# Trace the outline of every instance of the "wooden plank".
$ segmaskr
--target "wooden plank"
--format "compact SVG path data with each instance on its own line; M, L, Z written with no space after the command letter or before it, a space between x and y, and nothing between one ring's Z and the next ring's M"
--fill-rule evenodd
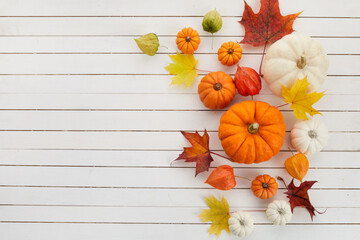
M244 6L243 1L229 0L224 5L215 0L198 0L195 5L191 0L185 0L175 8L172 2L164 0L152 2L137 0L126 2L122 1L80 0L75 1L67 0L19 0L0 3L0 15L3 16L180 16L192 16L196 15L201 16L211 9L215 8L224 16L238 16L242 13ZM344 4L339 4L339 2L334 0L319 0L315 1L307 0L300 1L295 4L288 1L280 0L280 7L284 15L306 10L299 16L306 17L310 16L325 17L359 17L357 1L354 0L348 1ZM247 2L252 6L256 13L259 9L259 0L248 0Z
M3 67L0 70L0 74L143 74L168 74L165 68L171 61L169 57L163 54L153 57L142 54L85 54L39 54L4 54L0 56L0 61ZM360 75L360 70L358 66L360 62L360 55L329 55L330 64L328 72L329 75ZM218 61L215 54L209 55L202 54L194 56L199 61L197 68L206 70L223 71L232 75L236 70L236 66L228 67L223 65ZM261 55L249 55L240 60L239 64L246 64L246 66L258 69L261 59ZM341 63L346 62L348 63L345 65ZM21 64L21 68L18 67Z
M71 93L78 94L91 93L114 94L124 93L139 94L160 93L164 94L177 93L197 93L197 88L200 81L204 74L196 78L193 85L187 88L170 85L170 81L171 76L165 75L0 75L0 93ZM360 77L346 76L328 76L320 91L325 90L327 95L336 94L351 94L355 95L359 93L360 83ZM260 94L265 95L272 94L264 80Z
M208 234L209 223L199 224L76 224L54 223L0 223L0 229L4 236L8 236L7 240L31 240L33 236L38 240L49 240L49 232L54 233L51 237L52 240L72 239L74 236L89 240L96 240L100 239L109 240L116 240L120 239L133 240L166 239L170 236L172 240L194 239L201 240L207 240L210 238ZM298 240L307 239L340 239L344 237L344 233L351 239L356 239L358 236L359 225L341 225L332 224L328 225L288 225L285 227L266 225L256 225L254 230L250 237L256 239L274 239L276 238ZM223 232L220 237L222 240L235 240L234 236Z
M33 130L79 130L83 131L92 130L106 130L111 131L130 130L153 131L193 131L206 129L209 131L218 131L220 118L225 111L188 111L184 112L170 111L149 111L145 112L139 111L64 111L2 111L0 117L0 130L22 130L26 129ZM323 112L323 119L327 125L330 131L360 131L360 112ZM287 126L287 131L291 130L293 125L297 120L292 112L283 112L284 120ZM167 119L167 122L161 122L157 119ZM190 121L182 121L187 118ZM147 122L142 120L147 118Z
M9 109L77 109L88 110L92 109L113 110L167 110L171 111L180 110L205 110L210 111L201 102L197 93L195 94L0 94L0 109L4 110ZM360 108L360 95L326 95L313 106L320 111L358 111ZM273 95L256 95L253 100L266 102L271 105L275 106L284 105L283 100ZM250 97L243 97L237 94L229 106L243 101L250 100ZM280 110L290 110L290 107L284 106Z
M188 144L185 138L178 132L100 132L72 132L62 131L58 132L50 131L4 131L0 133L0 143L1 149L81 149L136 150L180 150ZM355 132L351 133L335 132L330 132L328 143L323 150L342 151L360 151L360 135ZM215 150L222 150L221 144L217 132L210 132L210 149ZM286 133L284 143L281 149L286 151L290 146L289 133Z
M134 40L134 37L124 36L115 37L108 36L110 37L10 37L2 36L0 39L0 53L36 53L40 54L61 53L107 53L111 54L130 53L141 53ZM360 39L354 38L314 38L322 43L325 49L328 54L360 54ZM234 37L219 37L215 35L214 37L207 36L201 37L201 43L196 53L216 53L221 44L228 41L234 41ZM175 54L177 47L175 41L175 36L167 37L160 36L159 39L161 46L158 50L157 54ZM255 54L261 54L263 49L258 47L253 47L246 44L242 44L244 58L248 53ZM213 49L211 46L213 40Z
M195 173L194 169L186 168L114 168L92 167L28 167L19 166L15 167L5 166L0 166L0 180L2 186L55 186L110 187L133 188L213 188L209 185L204 183L210 173L207 172L203 173L194 178ZM310 169L307 174L306 180L318 180L314 188L337 188L348 189L359 188L359 184L356 180L360 170L358 169ZM287 173L285 169L268 169L264 170L254 169L236 169L234 174L253 179L261 173L275 176L282 176L288 184L292 178ZM250 182L241 178L238 182L237 188L250 188Z
M1 209L0 221L18 221L73 222L95 222L122 223L201 223L200 219L197 214L201 213L201 209L188 207L134 207L132 208L124 207L65 207L59 206L55 207L35 206L2 206ZM360 212L360 208L328 208L326 214L318 215L314 218L314 223L359 223ZM296 208L291 221L293 223L312 223L307 210L302 208ZM264 212L250 212L257 223L269 223ZM232 211L241 210L238 208L231 208ZM318 211L324 211L324 208L319 208ZM253 210L259 210L257 208Z
M182 151L134 151L114 150L110 151L102 150L0 150L0 165L15 165L55 166L73 166L128 167L169 167L170 165L174 167L191 168L195 168L195 163L186 163L183 161L176 161L172 163L170 162L177 158ZM309 157L310 161L310 168L314 169L319 168L360 168L360 152L321 152ZM231 162L220 157L212 156L216 160L210 164L214 167L227 164L237 168L283 168L285 160L293 155L287 150L281 152L272 158L272 160L258 164L245 165ZM222 151L217 151L221 156L226 154Z
M83 131L103 130L110 131L132 130L147 131L193 131L206 129L209 131L217 131L219 126L220 119L225 111L186 111L182 112L172 111L80 111L5 111L1 111L0 118L0 130L60 130ZM330 131L360 131L360 112L324 112L321 118L327 125ZM293 124L297 121L292 111L282 111L287 128L287 131L291 131ZM159 121L159 119L167 119L166 122Z
M0 17L1 35L6 36L39 36L43 35L50 36L59 36L110 35L123 36L142 35L150 31L160 35L176 35L179 30L186 26L191 26L197 30L200 35L210 35L202 29L202 17L172 17L168 18L158 17L95 17L46 17ZM340 37L360 37L359 23L360 19L356 18L298 18L294 24L294 29L300 33L318 37L320 36L325 37L335 36ZM236 36L239 41L244 34L244 29L238 22L241 17L228 17L223 19L223 28L215 35L220 36ZM163 23L166 18L166 24Z
M41 187L0 187L0 205L24 205L65 206L101 206L124 207L196 207L200 209L207 207L203 197L213 195L217 197L224 196L233 207L244 208L266 208L273 199L264 200L254 197L250 189L237 189L235 195L233 191L221 191L214 189L137 189L85 188L53 188L49 187L45 188ZM358 206L357 202L360 198L360 190L320 190L314 189L309 191L310 197L315 208L332 208L336 207L357 208ZM279 189L275 199L287 200L284 189Z

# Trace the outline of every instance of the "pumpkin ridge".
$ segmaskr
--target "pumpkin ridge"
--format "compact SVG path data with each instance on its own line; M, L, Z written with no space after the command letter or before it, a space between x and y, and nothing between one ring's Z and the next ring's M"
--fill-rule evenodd
M268 179L269 175L265 174L263 176L262 174L262 178L261 182L266 183L268 182L269 178Z
M203 81L203 86L205 90L202 91L206 91L209 87L209 91L211 91L211 88L217 83L211 83L207 81Z
M278 149L274 147L273 147L267 143L272 150L274 155L278 153L281 148L281 147L282 146L284 141L282 141L282 144L281 145ZM267 142L262 135L261 137ZM270 134L276 136L278 135L276 134ZM259 133L260 135L262 134L260 133ZM283 140L283 136L282 139Z
M209 94L211 94L209 93L213 91L212 90L209 86L209 88L207 88L203 90L202 91L200 94L201 97L202 95L203 99Z
M190 26L189 28L186 28L185 32L184 32L186 36L188 36L193 37L191 36L193 32L193 30Z
M180 50L181 49L182 49L185 43L185 41L179 41L177 44Z
M287 76L293 73L293 71L297 70L302 71L299 69L297 69L297 67L295 63L294 62L293 66L292 68L288 68L286 72L285 70L282 75L277 76L277 78L276 79L272 79L272 81L268 83L270 83L270 84L274 82L275 80L282 79ZM291 62L293 63L291 60L286 60ZM287 87L291 87L289 86L284 86ZM295 78L294 82L296 80ZM276 59L271 59L274 60ZM280 59L283 60L285 59ZM268 77L267 79L269 79Z
M250 100L250 101L244 102L240 103L242 104L243 103L242 110L242 111L246 113L247 114L242 114L245 116L249 116L249 119L242 119L244 123L248 124L253 123L254 120L255 110L254 108L254 112L252 115L248 110L254 106L250 106L256 101ZM238 115L241 116L243 115ZM254 105L255 107L255 104Z
M232 158L234 158L232 157L237 156L239 151L244 143L246 139L247 138L243 138L243 140L239 145L239 146L235 152L233 156L230 157ZM243 163L243 161L240 161L240 163ZM240 134L242 133L237 133ZM238 162L237 160L236 162Z
M220 90L219 91L220 95L221 94L225 101L230 100L231 103L231 99L228 99L229 95L229 91L225 88L224 89L224 85L222 85L222 89ZM231 92L230 93L231 95Z
M244 142L246 141L250 141L252 143L248 145L251 147L247 147L248 151L247 152L246 159L250 159L251 163L254 163L256 160L256 149L255 144L256 144L254 140L254 136L251 135L246 138Z
M202 101L205 102L209 99L207 98L212 98L215 96L212 96L217 94L215 93L214 92L210 90L208 94L204 97Z
M233 92L232 93L231 88L229 88L229 86L233 86L233 85L229 83L225 83L224 85L223 83L223 89L227 91L232 94Z
M260 134L255 135L260 138L263 143L261 147L261 150L258 152L262 152L263 149L264 151L264 147L263 145L267 146L267 147L271 152L272 157L274 154L273 150L272 149L268 143L264 140ZM262 154L262 159L264 159L264 155L266 154ZM257 163L259 162L257 161L256 161ZM256 144L259 145L261 144Z
M264 111L263 112L262 116L258 116L258 112L257 109L259 106L259 102L255 102L255 113L254 120L255 118L257 122L261 122L261 121L263 117L266 113L270 107L269 103L267 106L267 109ZM262 127L264 124L261 124Z
M277 135L281 134L282 131L280 131L276 129L274 129L274 132L272 129L268 129L269 127L274 128L276 127L277 128L281 127L283 124L270 124L272 125L268 124L270 125L260 125L262 126L261 131L259 128L259 132L262 131L260 132L271 134Z
M183 31L179 31L181 32L178 32L177 37L182 38L180 39L186 38L186 36L184 32Z
M222 108L222 102L224 102L225 98L224 100L223 92L220 90L216 92L217 98L217 108Z
M190 44L195 51L196 48L196 44L197 44L194 39L193 41L189 42L189 46Z
M244 137L241 143L240 143L237 149L236 149L234 154L227 154L229 157L234 158L234 161L240 163L242 163L242 161L237 161L237 159L233 156L236 156L238 151L245 140L245 139ZM239 133L237 134L236 134L228 136L227 137L222 139L221 141L226 140L228 138L233 137L239 134L241 133Z
M229 59L229 55L227 54L223 57L222 61L226 61L224 62L227 64Z
M237 115L236 116L241 122L242 123L246 125L247 123L247 122L243 120L241 116L237 111L234 110L229 112L233 113L233 115ZM225 116L225 115L227 112L223 115Z
M209 76L205 79L208 80L206 79L210 78L208 79L213 81L210 83L215 84L219 81L218 80L216 74L219 72L212 72L207 75L205 76Z
M233 111L231 112L227 112L223 115L227 117L229 116L236 117L237 122L242 123L240 124L246 125L246 123L242 120L238 114L235 114L237 113ZM224 123L225 124L229 124L231 123L231 125L238 126L238 125L241 126L238 124L233 124L233 122L229 122L228 123L228 119L226 117L225 120L220 120L220 124Z

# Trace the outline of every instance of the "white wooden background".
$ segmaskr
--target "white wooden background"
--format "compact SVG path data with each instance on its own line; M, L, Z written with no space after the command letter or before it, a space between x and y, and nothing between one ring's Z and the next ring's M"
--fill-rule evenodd
M238 180L237 189L226 192L215 190L203 183L209 173L202 173L194 180L194 165L178 161L170 168L170 163L187 143L179 131L210 130L211 149L221 151L221 146L217 137L218 120L224 111L208 111L198 99L197 84L202 75L190 89L169 86L171 80L164 68L170 61L167 54L176 52L175 37L180 28L191 26L198 30L201 36L201 43L196 55L201 69L234 73L236 67L223 67L217 60L216 51L223 41L241 40L245 32L238 22L243 10L243 0L184 0L180 1L156 0L0 0L0 239L13 240L84 239L88 240L189 239L217 239L207 235L208 224L201 223L197 216L205 206L204 195L226 196L232 209L265 209L269 202L255 198L249 189L249 182ZM341 1L337 0L279 0L283 15L305 10L295 22L294 29L322 41L329 55L330 65L327 79L323 87L328 93L316 106L321 111L330 131L330 140L324 151L310 158L310 169L305 180L319 180L310 191L311 202L321 211L327 209L326 214L316 216L313 223L305 209L297 208L291 224L285 227L274 227L267 221L264 213L253 213L256 225L250 239L340 239L357 239L360 231L360 32L360 4L358 0ZM233 165L238 175L253 178L259 174L281 175L290 181L282 163L290 156L288 136L295 119L289 108L282 108L287 127L286 141L280 153L271 161L257 165ZM162 47L154 58L141 54L133 39L149 32L158 33ZM215 34L213 50L210 35L202 30L201 23L203 14L215 8L223 15L224 24L221 31ZM258 69L262 48L254 48L243 45L244 52L241 64ZM263 85L263 91L254 98L279 106L282 102ZM247 0L256 12L259 8L259 0ZM284 187L280 184L281 188L275 198L285 200ZM215 157L213 167L230 163ZM220 239L233 239L223 232ZM233 103L248 99L237 96Z

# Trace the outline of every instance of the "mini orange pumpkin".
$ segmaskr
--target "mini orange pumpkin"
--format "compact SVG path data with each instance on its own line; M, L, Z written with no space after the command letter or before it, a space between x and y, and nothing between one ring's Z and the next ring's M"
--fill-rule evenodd
M242 49L240 45L238 43L230 41L231 42L226 42L222 44L220 48L218 50L218 60L224 65L231 66L237 63L238 63L242 56Z
M251 189L256 197L263 199L267 199L271 198L277 193L278 185L275 179L268 175L258 175L252 182Z
M214 109L221 109L227 106L231 102L235 95L236 91L235 85L231 76L221 71L216 72L212 72L203 77L198 87L198 91L200 99L207 108Z
M252 101L246 101L236 104L229 108L229 110L224 113L220 120L219 133L219 137L225 153L235 162L248 164L255 163L259 163L270 159L279 152L284 140L285 132L286 128L282 114L277 108L264 102L250 100Z
M185 54L193 54L198 48L199 43L200 45L200 39L199 35L197 31L190 27L186 28L185 28L178 32L176 42L178 49Z

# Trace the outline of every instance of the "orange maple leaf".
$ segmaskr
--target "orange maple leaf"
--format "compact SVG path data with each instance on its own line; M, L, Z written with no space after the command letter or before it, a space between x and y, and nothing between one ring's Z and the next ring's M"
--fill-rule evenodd
M266 43L273 43L280 39L284 36L293 32L294 31L292 27L294 21L301 12L285 16L281 16L278 0L261 0L261 7L259 13L255 14L250 6L244 1L245 6L242 19L238 22L243 25L245 29L245 36L241 43L249 44L253 46L260 46Z
M181 131L181 132L187 140L191 143L192 147L184 147L184 151L179 156L176 160L185 160L185 162L196 162L196 172L195 177L201 172L208 171L210 164L213 160L213 159L210 154L209 145L209 136L206 130L206 128L203 135L204 136L200 136L198 132L193 133L189 133Z

